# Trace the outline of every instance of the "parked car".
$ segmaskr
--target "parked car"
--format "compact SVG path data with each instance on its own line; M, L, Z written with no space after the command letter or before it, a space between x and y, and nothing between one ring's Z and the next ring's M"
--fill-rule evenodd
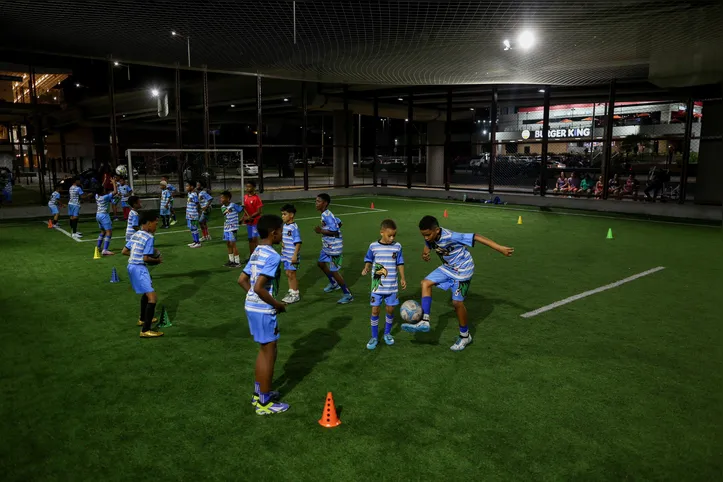
M243 168L243 174L247 176L254 176L258 175L258 166L254 163L244 163ZM240 175L242 172L242 168L238 168L237 171Z

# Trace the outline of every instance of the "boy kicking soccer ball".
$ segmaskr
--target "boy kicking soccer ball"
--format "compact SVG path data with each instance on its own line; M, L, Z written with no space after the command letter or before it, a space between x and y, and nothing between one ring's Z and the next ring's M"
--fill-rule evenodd
M187 201L186 212L187 226L191 232L192 236L193 242L187 245L191 248L200 248L202 245L200 241L199 228L199 200L198 195L195 190L195 184L189 181L185 184L187 195Z
M464 303L474 271L474 261L467 247L472 247L477 241L497 251L506 256L511 256L515 249L502 246L478 234L465 234L453 232L440 227L436 218L432 216L424 216L419 223L420 232L426 242L421 258L427 263L430 259L430 253L433 249L444 263L427 276L421 283L422 293L422 307L423 315L422 320L416 323L402 323L402 330L413 333L430 331L430 315L432 300L432 288L436 286L444 290L452 290L452 302L459 321L459 337L450 348L454 351L461 351L473 341L468 329L467 311Z
M296 210L292 204L286 204L281 209L281 217L284 222L281 255L289 285L289 290L286 296L281 300L288 305L300 301L300 297L296 273L299 267L300 257L300 250L302 242L297 224L294 221Z
M140 216L141 229L134 234L122 250L122 255L129 256L128 267L129 279L132 287L136 293L142 295L140 303L140 314L138 325L143 325L140 334L140 338L153 338L163 336L163 332L153 331L151 328L154 318L157 296L152 285L152 280L146 264L156 265L162 262L161 254L154 248L154 234L157 228L158 220L158 215L150 212L143 212Z
M236 238L239 227L239 219L238 214L243 211L243 207L231 202L232 194L228 191L221 192L220 199L222 204L221 209L224 219L224 229L223 238L227 245L229 261L223 266L233 268L240 267L240 260L236 242Z
M315 226L314 231L318 234L322 234L322 249L318 261L318 266L322 270L329 280L329 284L324 288L325 293L330 293L336 290L341 289L344 293L341 299L336 303L343 304L349 303L354 300L352 295L339 271L341 269L343 260L343 240L341 230L341 221L328 209L331 199L328 194L322 193L317 196L315 204L317 211L321 212L321 226Z
M259 220L257 227L260 239L260 243L254 251L238 280L239 285L247 291L245 308L250 330L255 342L259 343L259 351L255 366L255 383L252 403L258 415L269 415L283 412L289 409L289 404L278 402L279 393L271 390L275 362L277 357L277 341L279 337L277 314L285 312L285 305L274 299L278 291L281 257L271 246L280 243L282 239L283 223L282 219L275 215L264 215Z
M361 274L365 276L371 272L371 299L370 303L372 307L371 320L371 338L367 344L367 349L371 350L375 349L378 343L378 329L380 310L383 301L386 308L385 328L383 337L386 345L394 345L394 339L391 333L395 308L400 303L397 297L398 289L398 277L402 289L406 289L406 281L404 271L404 263L401 244L395 241L397 227L394 221L386 218L380 225L380 239L370 244L364 260L365 266Z

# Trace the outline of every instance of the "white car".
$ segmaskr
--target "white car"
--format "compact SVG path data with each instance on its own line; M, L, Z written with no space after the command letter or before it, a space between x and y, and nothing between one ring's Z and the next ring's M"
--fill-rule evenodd
M258 166L255 164L244 164L243 167L243 174L248 176L249 175L258 175ZM240 175L242 173L241 168L236 169Z

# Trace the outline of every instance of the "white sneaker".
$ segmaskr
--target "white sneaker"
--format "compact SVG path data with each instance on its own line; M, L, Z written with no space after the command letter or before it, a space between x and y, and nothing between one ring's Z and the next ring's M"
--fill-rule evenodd
M289 291L286 296L281 301L287 304L292 304L300 301L300 297L299 294L293 293Z
M453 351L461 351L465 349L467 345L471 344L472 342L472 337L469 333L467 337L458 337L454 344L449 348Z
M107 250L103 250L101 254L103 255L101 256L113 256L115 253L111 251Z
M77 233L75 233L70 236L74 239L80 239L82 236Z
M189 247L194 248L198 248L202 247L202 244L200 243L195 243L191 245L189 245Z
M193 242L186 245L189 247L193 247L198 243Z

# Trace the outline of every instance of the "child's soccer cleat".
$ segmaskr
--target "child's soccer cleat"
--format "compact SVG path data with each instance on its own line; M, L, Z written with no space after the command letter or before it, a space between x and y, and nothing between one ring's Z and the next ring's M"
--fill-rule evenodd
M383 335L384 340L387 345L393 345L395 342L393 336L389 333Z
M349 294L345 294L336 302L339 304L346 304L350 303L354 299L351 293L347 293Z
M170 224L171 225L176 225L177 223L177 219L176 221L175 219L171 221Z
M378 343L378 339L373 337L372 336L366 345L366 348L369 350L374 350L376 347Z
M280 393L276 391L271 391L269 392L271 401L278 401L280 398ZM251 401L252 406L255 406L259 401L259 396L257 393L253 393Z
M231 268L235 267L235 263L230 261L228 261L222 266L226 267Z
M103 250L101 254L103 255L101 256L113 256L115 253L111 251L107 250Z
M472 343L472 337L469 333L467 337L458 337L454 344L449 348L453 351L460 351L464 350L466 346Z
M192 247L197 243L193 242L186 245L189 247Z
M143 326L144 322L143 321L139 319L137 323L137 326ZM158 320L159 319L155 317L152 319L152 323L156 323Z
M336 290L342 289L338 283L331 283L331 282L324 288L324 292L326 293L330 293Z
M289 291L286 296L281 301L287 304L292 304L300 301L300 296Z
M414 333L423 332L425 333L430 331L430 325L428 321L423 320L417 323L403 323L401 326L402 330L410 333Z
M202 247L202 245L199 241L199 243L194 243L188 246L191 248L198 248Z
M154 338L163 336L164 334L163 332L150 330L149 331L143 332L140 333L140 338Z
M284 412L289 409L289 405L285 403L269 401L266 405L262 405L259 401L255 404L256 410L256 415L270 415Z

